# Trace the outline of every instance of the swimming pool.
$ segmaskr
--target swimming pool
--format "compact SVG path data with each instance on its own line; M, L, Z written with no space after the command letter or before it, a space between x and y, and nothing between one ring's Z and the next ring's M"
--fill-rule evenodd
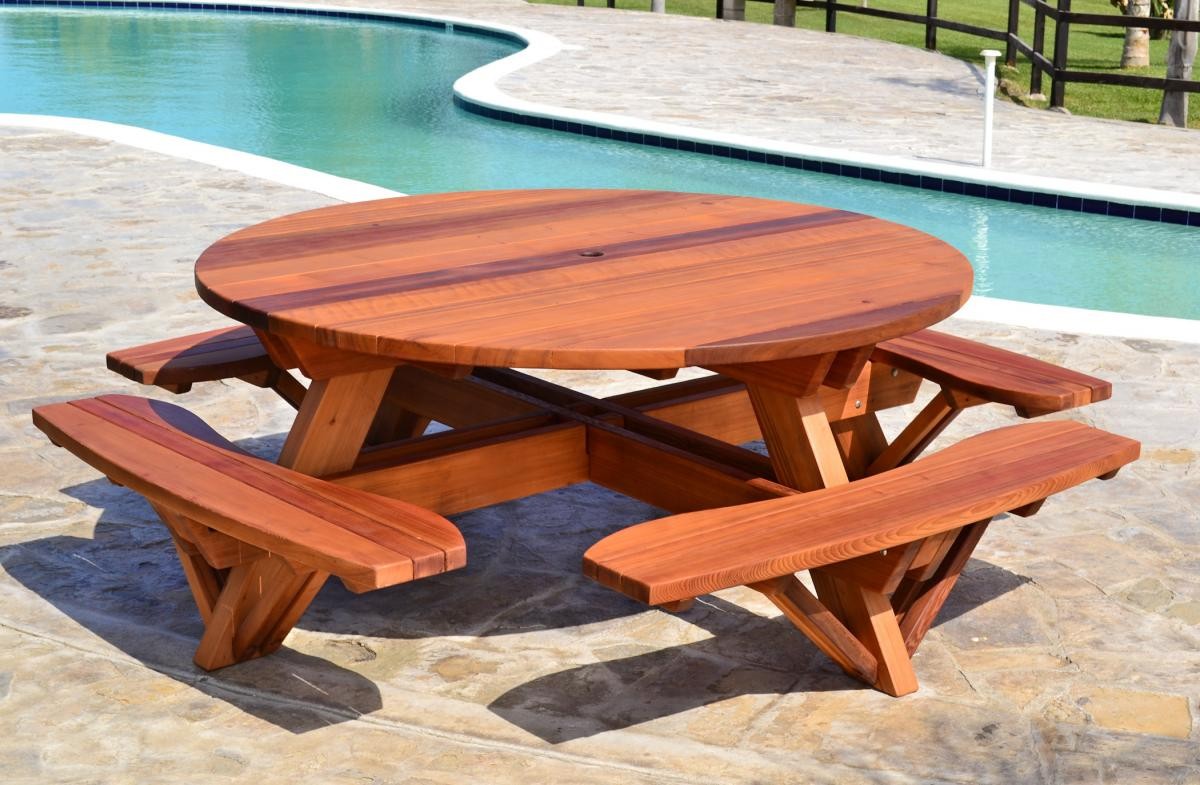
M9 7L0 10L0 111L89 117L140 126L266 156L408 192L540 186L635 187L736 193L817 203L868 213L921 228L958 246L976 268L976 295L1144 314L1200 318L1200 231L1173 225L1043 209L585 137L487 120L453 105L450 86L459 75L517 50L519 45L491 36L382 22L219 13L67 10L35 11Z

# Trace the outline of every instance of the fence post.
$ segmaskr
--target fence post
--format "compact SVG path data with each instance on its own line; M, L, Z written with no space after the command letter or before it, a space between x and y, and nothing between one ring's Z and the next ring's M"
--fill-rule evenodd
M1015 41L1019 35L1019 28L1020 0L1010 0L1009 4L1009 8L1005 54L1005 62L1010 67L1015 67L1016 63L1016 50Z
M1033 48L1037 54L1044 55L1045 49L1045 32L1046 16L1040 3L1035 8L1035 20ZM1030 96L1039 96L1043 94L1042 81L1043 72L1036 62L1031 62Z
M938 14L938 7L937 0L927 0L926 16L925 45L925 49L937 51L937 26L935 22Z
M836 32L836 18L837 12L835 0L826 0L826 32L832 33Z
M796 0L775 0L773 12L773 24L781 26L795 27L796 5Z
M1065 17L1056 21L1055 36L1055 47L1053 63L1054 71L1052 75L1051 106L1057 108L1063 107L1065 98L1065 83L1060 76L1067 68L1070 24ZM1071 0L1058 0L1058 9L1061 14L1071 12Z

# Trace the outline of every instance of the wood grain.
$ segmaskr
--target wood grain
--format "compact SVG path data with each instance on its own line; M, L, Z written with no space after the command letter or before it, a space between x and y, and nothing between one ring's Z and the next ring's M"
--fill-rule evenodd
M1109 382L1016 353L931 330L924 330L911 335L881 343L875 349L872 359L910 371L950 388L968 393L990 401L1014 406L1022 416L1030 416L1072 408L1108 399L1113 391Z
M178 337L109 352L106 359L108 369L139 383L150 385L188 385L197 382L231 378L277 369L252 329L244 326L234 326Z
M860 348L924 328L955 311L969 294L972 275L966 260L949 245L913 229L848 212L786 202L725 196L636 191L550 190L431 195L331 207L276 219L232 234L207 249L196 264L197 289L208 304L231 317L272 334L331 348L398 359L468 365L573 368L675 368L697 365L771 361Z
M583 570L595 580L649 604L659 604L724 588L756 582L865 555L919 540L1026 504L1116 469L1138 457L1138 442L1067 421L1028 424L1000 429L976 436L899 469L842 486L727 509L696 512L648 522L611 535L585 553Z
M143 494L155 504L253 547L337 576L356 590L377 588L465 565L465 545L456 527L442 517L412 505L323 482L240 452L224 441L213 442L172 427L180 409L169 404L128 396L106 396L40 407L33 410L34 424L63 446L122 485Z

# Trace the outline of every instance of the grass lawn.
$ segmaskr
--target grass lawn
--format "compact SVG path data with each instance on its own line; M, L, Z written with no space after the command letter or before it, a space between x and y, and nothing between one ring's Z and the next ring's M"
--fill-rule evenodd
M1168 39L1151 40L1151 67L1123 70L1119 68L1124 33L1122 29L1074 25L1071 30L1068 65L1072 69L1163 76ZM1077 114L1144 122L1156 122L1162 95L1157 90L1073 83L1066 86L1066 109ZM920 47L924 47L924 26L848 13L838 13L838 34L856 35ZM939 17L995 29L1007 27L1008 0L939 0ZM982 63L979 51L985 48L1005 49L1002 42L945 30L938 30L938 50L946 55ZM1000 67L1002 87L1015 101L1033 106L1046 106L1048 101L1028 98L1030 64L1019 55L1017 68ZM666 0L668 13L712 17L715 12L715 0ZM925 13L926 0L870 0L871 7L913 13ZM814 30L824 30L824 10L800 8L797 13L796 26ZM747 21L770 24L773 11L772 3L747 1ZM1072 10L1091 13L1117 13L1108 0L1074 0ZM1021 37L1032 44L1034 10L1024 5L1021 9ZM1189 127L1200 128L1200 92L1189 101ZM649 0L617 0L617 8L646 11L649 7ZM1047 19L1046 56L1053 56L1054 22ZM574 6L576 0L529 0ZM1051 80L1043 78L1043 88L1048 95ZM589 5L603 5L603 0L586 0Z

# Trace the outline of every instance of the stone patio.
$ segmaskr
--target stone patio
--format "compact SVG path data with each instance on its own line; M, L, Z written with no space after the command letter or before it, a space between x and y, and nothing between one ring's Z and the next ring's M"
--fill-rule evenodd
M752 591L734 590L707 597L680 617L643 608L582 578L577 567L583 550L603 534L655 514L653 509L593 486L579 486L457 517L472 559L467 569L361 597L330 583L278 655L206 675L190 663L200 623L165 531L139 497L108 482L32 428L28 410L39 403L109 392L149 393L103 369L106 350L222 323L194 294L191 263L206 245L236 228L329 199L222 170L72 135L0 128L0 466L7 477L0 498L0 779L7 783L243 782L330 783L1172 783L1200 783L1200 485L1196 477L1200 423L1200 346L1050 333L953 320L949 329L1114 380L1114 399L1070 415L1143 441L1145 457L1110 483L1092 483L1053 499L1034 519L1004 518L992 527L915 662L922 690L896 701L850 681ZM225 434L264 456L276 450L292 413L271 395L244 385L207 384L178 399ZM560 35L573 23L581 35L636 36L619 18L723 31L731 25L590 10L555 9L488 0L474 6L439 4L444 12L498 15ZM946 435L945 442L1016 419L998 408L971 410ZM570 376L589 392L607 393L649 382L626 373ZM513 90L554 90L530 74Z

